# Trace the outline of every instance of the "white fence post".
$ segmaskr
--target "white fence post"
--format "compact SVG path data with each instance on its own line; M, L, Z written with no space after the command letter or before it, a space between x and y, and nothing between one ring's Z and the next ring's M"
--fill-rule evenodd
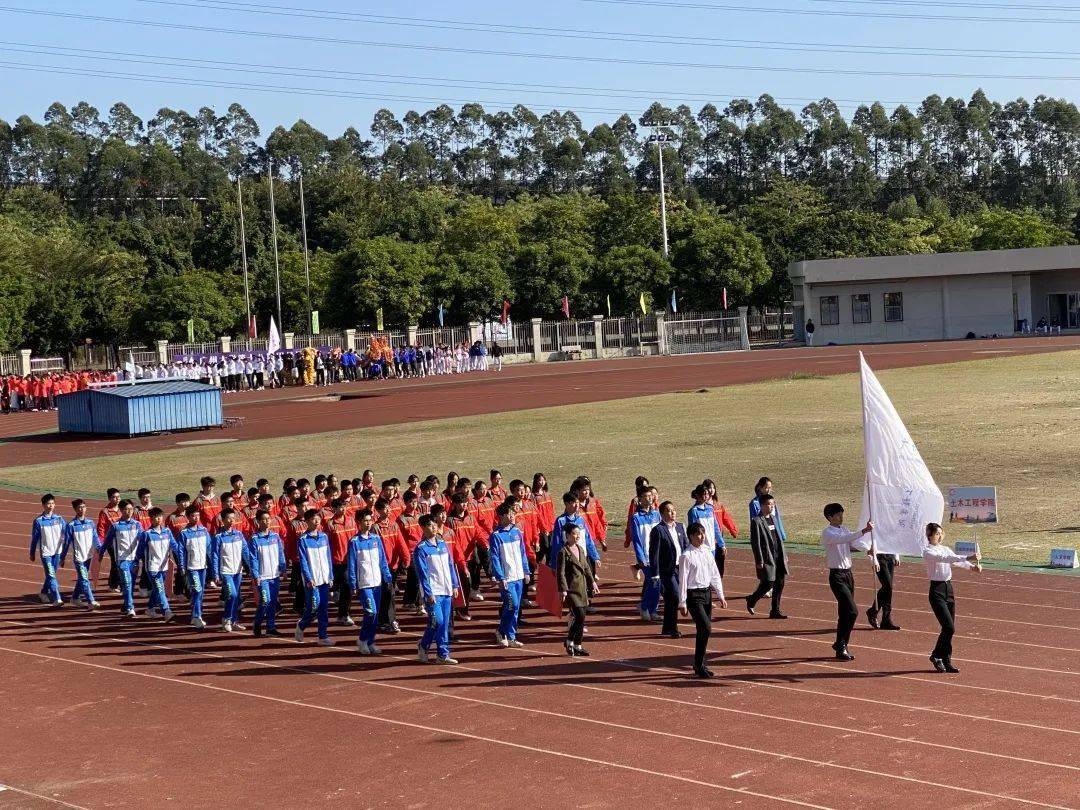
M540 362L542 353L542 341L541 330L542 318L531 318L533 354L533 362Z
M356 341L357 329L345 329L345 348L355 350L356 348Z
M31 355L32 353L30 349L19 349L20 372L21 376L28 376L31 372L32 367L31 360Z
M592 316L594 324L594 350L596 359L601 359L604 355L603 332L603 326L604 316L599 315Z
M231 337L227 336L221 336L219 339L219 347L222 354L227 354L231 353Z
M739 312L740 336L741 348L744 350L750 350L750 344L748 326L748 306L741 306L737 308Z
M407 340L409 346L415 346L417 343L417 335L419 328L418 324L407 324Z
M295 333L291 332L286 332L282 334L283 349L291 350L295 348Z
M166 340L156 340L156 346L159 365L166 365L168 362L168 348L169 342Z
M478 321L468 321L469 339L469 343L472 344L482 340L483 334L482 336L481 326Z
M658 354L663 355L668 354L668 349L665 325L666 315L664 311L655 311L656 320L658 347Z

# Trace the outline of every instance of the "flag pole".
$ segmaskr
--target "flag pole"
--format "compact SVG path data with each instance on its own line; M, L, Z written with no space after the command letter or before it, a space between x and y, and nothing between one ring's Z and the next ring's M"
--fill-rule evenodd
M250 338L251 328L251 309L248 268L246 248L246 238L241 179L238 173L237 182L240 235L241 257L245 305L246 311L245 332Z
M860 382L861 408L864 443L864 466L868 463L869 454L868 449L868 436L866 428L866 409L865 376L864 369L866 364L862 352L860 352ZM868 467L865 472L865 482L867 498L867 510L868 518L872 523L873 519L869 472ZM870 533L871 541L871 560L875 573L881 569L877 559L876 539L872 529ZM876 611L877 605L876 588L874 606Z
M308 328L310 332L314 332L313 326L309 258L308 243L306 223L306 212L303 180L302 171L299 174L299 187L303 253L307 304Z
M275 273L275 282L276 304L279 328L281 328L282 320L282 314L278 244L273 178L273 161L269 158L268 163L269 194L272 229L272 242Z

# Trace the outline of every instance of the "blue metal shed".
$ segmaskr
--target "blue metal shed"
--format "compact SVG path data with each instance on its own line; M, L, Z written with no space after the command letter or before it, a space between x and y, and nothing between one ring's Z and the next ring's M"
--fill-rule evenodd
M130 436L143 434L222 426L223 421L221 391L218 387L188 380L154 380L134 384L124 383L81 391L61 396L58 400L60 432L103 434Z

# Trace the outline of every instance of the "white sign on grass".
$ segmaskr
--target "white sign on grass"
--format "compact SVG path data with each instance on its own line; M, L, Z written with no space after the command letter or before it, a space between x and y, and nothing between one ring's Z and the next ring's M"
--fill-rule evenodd
M1057 548L1059 549L1052 549L1050 555L1050 567L1059 568L1076 568L1080 567L1080 558L1076 549Z

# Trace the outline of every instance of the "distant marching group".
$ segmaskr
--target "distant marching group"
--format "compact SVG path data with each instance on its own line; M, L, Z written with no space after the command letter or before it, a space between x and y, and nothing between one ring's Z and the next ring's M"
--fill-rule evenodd
M109 555L109 589L121 595L121 616L134 620L136 588L148 599L144 616L172 623L177 596L190 601L190 626L203 631L205 591L219 590L222 632L242 631L243 583L246 576L255 595L254 637L279 637L277 617L290 608L299 616L292 634L298 644L314 622L320 646L330 646L329 611L333 602L339 624L354 627L354 605L360 615L357 648L361 655L378 655L377 634L399 634L394 597L401 591L401 607L426 618L427 626L416 650L420 661L450 664L454 622L472 620L470 605L483 600L482 578L497 586L502 603L494 642L501 647L523 647L518 635L524 607L541 607L553 614L570 611L563 647L569 656L589 656L583 642L587 615L594 612L610 524L587 476L576 478L562 498L563 512L557 516L544 474L504 484L499 470L476 482L449 472L445 488L438 477L410 475L404 489L395 477L377 484L371 470L352 480L329 475L286 480L278 497L264 478L247 490L242 475L230 478L231 489L219 495L213 477L202 477L198 495L177 494L172 512L154 505L150 489L140 489L135 503L109 488L107 504L93 520L83 499L73 500L70 520L56 513L55 497L46 494L31 531L30 558L39 555L45 572L40 601L58 607L65 605L57 575L70 553L77 575L70 603L100 608L94 590L99 562ZM725 608L726 533L737 538L739 529L709 479L693 489L684 524L671 500L662 501L647 479L639 477L627 511L624 546L634 552L633 572L642 583L637 612L643 622L660 622L662 635L679 639L678 616L691 617L697 629L693 673L702 679L714 676L705 663L714 599ZM749 503L750 539L759 585L744 601L752 616L760 599L770 598L769 619L786 619L780 604L789 567L784 526L769 478L761 478ZM823 509L827 524L821 534L830 585L839 609L834 650L839 661L854 660L847 646L857 615L851 551L874 553L871 522L855 533L843 527L844 507L833 502ZM929 602L942 628L930 662L940 672L958 672L951 660L955 605L951 579L953 566L982 570L977 556L961 557L942 543L942 527L931 522L923 555L930 581ZM877 554L879 589L866 617L874 628L900 630L892 620L892 575L899 558ZM292 600L281 600L283 582Z
M309 385L322 386L367 379L412 378L502 369L504 349L496 342L489 348L479 341L470 345L464 342L455 347L446 345L393 347L380 340L373 340L367 351L359 352L352 349L328 348L202 355L178 356L168 363L142 365L130 362L118 371L119 378L126 380L193 380L217 386L228 392Z

